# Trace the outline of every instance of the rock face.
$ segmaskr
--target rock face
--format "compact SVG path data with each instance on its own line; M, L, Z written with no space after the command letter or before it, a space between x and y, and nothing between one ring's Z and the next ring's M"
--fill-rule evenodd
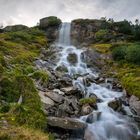
M24 30L29 28L28 27L24 25L15 25L11 26L8 26L3 29L4 32L11 32Z
M105 42L109 41L111 42L115 40L115 41L119 41L127 39L125 38L127 37L122 34L124 33L119 32L120 27L118 23L116 22L111 22L105 20L107 19L101 19L99 20L95 19L89 20L91 19L77 19L72 21L72 30L71 34L73 41L74 44L80 44L81 47L81 43L84 46L92 43L101 42ZM118 33L115 36L114 32ZM120 22L123 23L123 22L124 21Z
M95 35L95 34L99 29L102 23L102 21L98 20L90 20L78 19L80 20L76 20L72 21L72 37L74 40L73 39L74 44L75 42L78 43L76 42L84 43L82 42L92 43L94 41Z
M140 101L136 96L132 95L130 98L129 103L131 109L136 115L140 116Z
M51 42L55 41L58 35L58 31L59 27L61 24L61 20L59 18L52 16L51 17L47 17L40 19L39 28L45 30L46 31L46 35L49 42Z

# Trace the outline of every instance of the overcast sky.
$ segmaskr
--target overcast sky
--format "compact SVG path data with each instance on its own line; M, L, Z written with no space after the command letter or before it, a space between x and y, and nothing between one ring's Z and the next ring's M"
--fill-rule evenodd
M30 26L36 25L36 24L39 20L41 18L48 16L57 16L63 20L64 21L71 21L72 19L81 18L98 18L102 17L113 18L117 20L127 19L133 21L137 18L140 19L140 0L0 0L0 23L3 23L4 25L19 24L24 24Z

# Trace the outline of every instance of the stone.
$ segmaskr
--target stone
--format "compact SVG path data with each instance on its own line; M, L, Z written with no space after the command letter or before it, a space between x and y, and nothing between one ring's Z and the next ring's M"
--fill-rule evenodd
M86 129L85 132L84 136L84 140L96 140L96 138L94 134L93 135L93 131L92 133L89 129Z
M81 111L81 115L86 115L90 114L93 110L93 109L90 105L86 104L82 106Z
M84 129L88 126L86 124L75 119L71 118L66 118L52 117L47 117L47 121L48 125L55 127L61 128L69 130L71 130Z
M115 100L109 102L108 105L110 107L115 111L120 111L122 107L122 104L120 100L119 99L115 99Z
M67 60L68 60L70 64L75 65L77 64L78 60L77 55L74 53L70 53L67 58Z
M66 66L62 65L60 67L59 65L56 69L56 71L63 72L68 72L68 70Z
M66 95L70 95L75 94L79 92L81 92L76 88L75 88L72 86L69 87L61 88L61 92L62 90Z
M129 104L131 109L136 115L140 116L140 102L139 98L135 97L137 96L132 95L129 100Z
M41 92L40 90L39 95L40 97L42 102L45 104L52 106L54 106L54 104L55 104L53 100L46 96L45 97L45 92Z
M52 90L56 93L60 95L63 95L66 94L58 89L57 89Z
M61 103L63 102L64 98L63 96L56 93L52 91L49 91L45 93L45 97L46 96L53 100L54 102Z
M101 112L96 112L98 111L94 112L88 115L87 119L86 120L87 123L92 123L99 120L100 116L101 116Z

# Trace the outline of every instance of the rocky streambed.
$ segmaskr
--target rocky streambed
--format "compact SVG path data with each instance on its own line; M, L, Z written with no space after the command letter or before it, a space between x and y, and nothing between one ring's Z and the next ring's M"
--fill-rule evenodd
M129 99L126 97L126 93L117 80L118 79L104 77L100 72L99 68L94 66L96 62L96 58L100 56L94 52L86 53L89 51L82 49L78 49L70 44L70 24L62 24L62 27L60 31L59 40L56 44L52 45L49 50L42 50L41 58L35 61L36 68L45 70L49 74L49 79L47 83L43 84L37 82L36 85L39 91L39 94L43 103L43 109L47 116L48 120L48 130L52 132L56 139L69 140L69 139L74 140L82 139L89 140L125 140L123 139L132 140L139 140L138 132L138 128L135 121L140 122L139 115L140 108L139 107L140 102L137 98L133 96ZM94 65L90 65L92 60ZM47 55L51 53L51 56Z

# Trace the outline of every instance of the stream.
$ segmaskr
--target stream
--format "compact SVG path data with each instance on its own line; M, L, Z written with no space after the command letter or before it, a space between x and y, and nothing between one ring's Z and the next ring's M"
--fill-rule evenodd
M93 113L97 112L97 111L102 113L99 119L96 119L94 123L89 123L87 128L86 131L86 140L135 140L138 134L138 129L137 125L133 122L132 122L130 118L125 115L125 116L115 111L111 108L108 105L109 102L114 100L114 99L122 97L124 93L112 90L111 86L110 84L110 89L107 88L103 86L97 84L93 82L89 85L84 82L85 77L86 78L97 78L99 74L96 70L88 68L86 63L83 60L82 53L86 50L85 48L79 49L71 44L71 40L70 36L71 30L71 24L69 23L63 23L61 28L59 32L59 38L56 44L57 49L58 47L59 53L59 59L57 63L54 68L55 71L59 66L64 66L68 69L66 73L70 75L73 79L73 86L78 88L78 89L82 91L84 98L87 98L93 95L91 94L93 93L99 98L101 102L98 102L97 105L98 110L93 112ZM87 116L80 116L80 121L84 122L87 118ZM131 112L128 107L123 106L125 107L123 108L127 110L127 112L131 113ZM74 59L72 64L69 60L69 59ZM71 55L71 58L68 57ZM76 74L76 79L75 77Z

